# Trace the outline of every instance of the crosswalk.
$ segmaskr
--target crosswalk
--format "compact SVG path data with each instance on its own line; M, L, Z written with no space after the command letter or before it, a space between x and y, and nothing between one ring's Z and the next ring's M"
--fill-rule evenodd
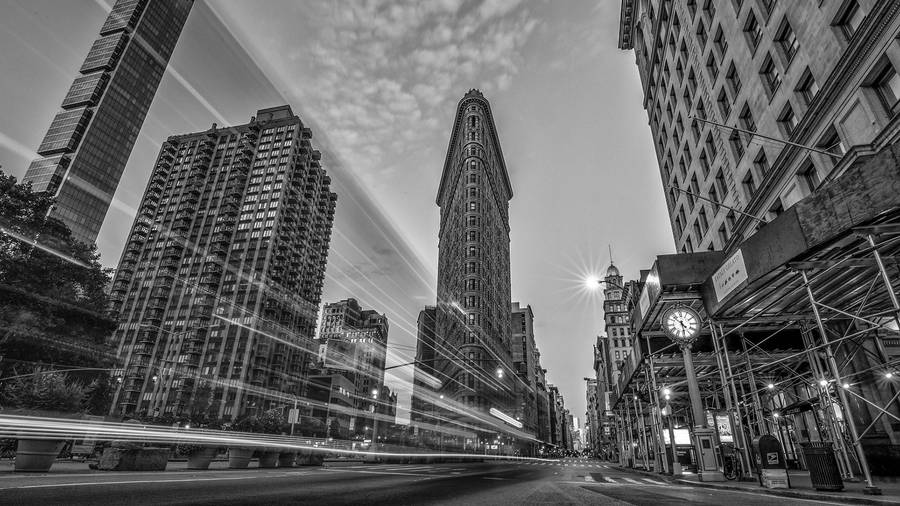
M584 477L584 482L601 485L624 485L629 486L633 485L646 486L663 486L668 484L664 482L648 478L637 478L635 479L623 477L618 477L614 478L609 476L602 476L602 479L597 479L589 474Z

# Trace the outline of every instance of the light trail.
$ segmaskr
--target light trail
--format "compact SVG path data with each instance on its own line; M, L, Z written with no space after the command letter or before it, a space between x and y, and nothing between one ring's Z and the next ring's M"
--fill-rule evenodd
M0 415L0 437L23 439L73 439L114 440L128 442L155 443L166 445L187 444L275 449L283 451L301 451L362 456L389 457L417 457L456 458L478 460L548 461L552 459L448 452L421 452L416 448L399 446L396 451L377 451L352 449L354 441L275 435L203 429L193 429L126 423L86 421L59 418L7 415Z

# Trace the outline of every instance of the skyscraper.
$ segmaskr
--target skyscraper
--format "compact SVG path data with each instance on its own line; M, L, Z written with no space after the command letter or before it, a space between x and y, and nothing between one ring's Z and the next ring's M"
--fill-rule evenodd
M509 413L514 407L513 383L517 377L512 372L511 347L511 316L510 259L508 203L513 194L489 103L478 90L470 90L459 102L436 200L440 213L436 332L436 374L442 382L441 393L466 409L487 412L492 408ZM457 411L447 415L457 416ZM448 356L451 349L455 356Z
M42 157L31 162L22 182L31 182L34 190L52 193L58 198L52 215L66 222L77 240L91 243L95 241L148 110L192 6L194 0L118 0L109 14L62 103L62 110L55 117L37 151Z
M113 282L111 300L120 322L114 336L124 372L114 405L124 414L194 414L202 412L227 421L280 405L302 395L321 295L336 198L329 188L330 179L320 165L320 153L310 145L311 133L287 105L258 111L248 124L169 137L161 148Z

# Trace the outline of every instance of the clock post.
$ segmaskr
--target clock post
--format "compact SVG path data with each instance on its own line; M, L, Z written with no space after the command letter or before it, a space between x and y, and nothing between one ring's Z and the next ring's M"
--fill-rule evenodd
M715 429L708 426L706 415L703 409L700 392L692 356L692 347L699 336L701 328L699 313L688 307L677 307L667 310L663 315L661 323L665 333L672 341L679 345L683 356L686 380L692 409L693 426L691 431L694 448L698 464L698 474L701 481L724 481L724 475L719 469L715 451ZM676 450L673 439L673 455Z

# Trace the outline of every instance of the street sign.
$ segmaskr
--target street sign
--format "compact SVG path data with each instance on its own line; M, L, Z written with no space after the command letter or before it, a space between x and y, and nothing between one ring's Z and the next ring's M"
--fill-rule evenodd
M289 410L288 417L288 423L298 423L299 415L299 409L294 408Z

